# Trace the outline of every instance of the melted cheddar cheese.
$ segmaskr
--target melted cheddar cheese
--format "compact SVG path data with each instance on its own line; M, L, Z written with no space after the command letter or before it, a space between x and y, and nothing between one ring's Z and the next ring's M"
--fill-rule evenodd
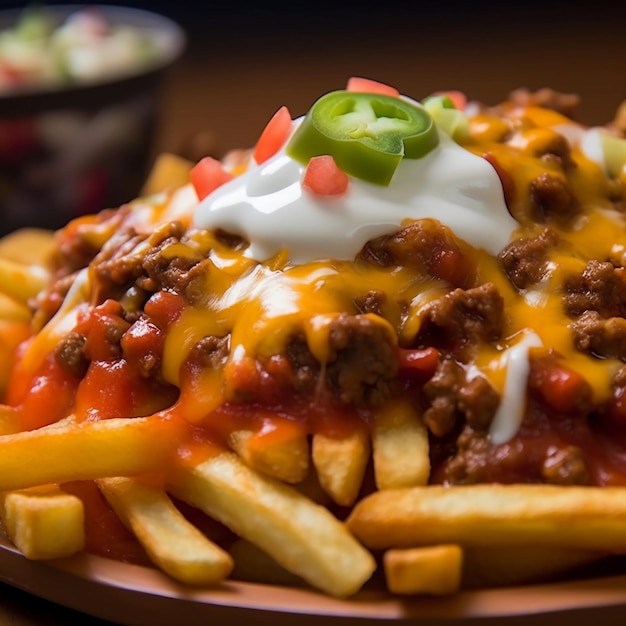
M545 408L528 410L529 382L533 375L543 384L532 359L548 357L559 365L547 375L555 386L563 372L574 372L591 391L590 406L580 420L618 404L615 380L626 354L599 354L577 347L571 326L577 317L564 303L590 262L611 263L616 272L623 267L626 247L623 185L585 152L583 140L588 129L551 109L508 103L468 115L468 134L455 143L441 131L443 148L420 163L407 163L387 191L352 181L346 198L331 202L305 196L299 186L303 168L290 163L283 153L262 167L253 163L200 204L191 185L136 201L116 216L81 218L59 233L60 251L77 240L90 243L95 252L87 268L71 268L77 277L61 305L24 347L14 375L31 382L44 375L44 365L61 340L82 325L89 312L111 299L120 302L120 324L132 335L113 360L126 359L125 345L140 345L141 332L130 330L142 316L152 333L146 353L158 360L158 367L149 371L165 389L161 411L172 411L198 427L212 423L210 416L232 405L252 407L261 415L264 407L283 418L304 419L309 431L317 428L305 417L319 406L331 416L336 408L323 389L325 376L341 349L332 342L338 319L356 316L394 350L420 351L435 346L441 362L454 360L467 381L484 378L500 398L484 436L495 448L523 435L525 420L541 421L560 410L544 398ZM470 334L454 338L454 327L438 326L435 309L445 297L492 285L503 303L502 323L496 338ZM517 242L536 241L549 229L553 242L544 246L541 273L522 286L514 284L502 261L502 253ZM286 360L294 370L291 354L294 337L305 345L319 385L307 388L306 401L284 401ZM289 207L290 235L306 243L301 250L284 239L280 217L256 239L255 225L270 217L272 201ZM425 411L433 397L423 395L423 384L402 373L391 375L391 394L413 394L417 405ZM448 242L449 248L412 250L402 235L416 223L423 225L426 241ZM223 340L223 351L208 364L197 354L207 337ZM346 403L336 414L357 414L366 422L377 406ZM158 265L147 267L142 260L157 249ZM140 234L132 246L129 234L115 247L115 237L123 233ZM110 272L102 268L115 257L125 259ZM183 227L175 237L167 229L173 221ZM78 392L93 368L94 359L83 378L76 381ZM483 315L472 299L468 316ZM177 282L171 283L168 272L178 264ZM368 217L359 223L359 201ZM17 405L24 399L16 392L9 400ZM119 279L127 266L137 270ZM180 390L172 405L170 389ZM298 213L300 199L309 212ZM363 249L374 241L370 257ZM362 304L371 295L376 306ZM528 262L540 262L531 252ZM242 194L250 205L240 205ZM129 409L141 414L141 405Z

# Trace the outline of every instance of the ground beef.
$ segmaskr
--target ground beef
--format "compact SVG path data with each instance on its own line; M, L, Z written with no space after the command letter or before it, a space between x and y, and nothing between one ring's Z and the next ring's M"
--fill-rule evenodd
M565 218L569 218L577 212L577 206L574 200L574 196L569 187L566 179L548 172L544 172L536 177L531 183L529 191L531 201L534 211L534 219L539 222L544 222L552 220L561 221Z
M216 369L222 366L229 355L230 347L230 335L222 337L210 336L202 338L191 350L189 360L196 364L203 369Z
M602 358L616 358L626 361L626 319L619 317L604 318L596 311L590 309L569 325L572 332L574 344L578 350Z
M57 345L55 349L54 354L56 361L61 367L72 375L78 378L82 378L86 373L89 365L89 360L85 354L85 349L86 337L82 334L72 331L62 338Z
M342 314L332 321L328 336L329 340L329 358L325 368L326 381L334 396L341 404L368 405L379 405L389 396L391 384L397 372L398 366L395 338L387 326L377 322L366 316Z
M591 483L591 476L582 451L578 446L570 445L560 441L547 445L539 440L523 442L520 438L514 438L508 442L498 445L493 444L486 433L475 430L469 426L465 426L456 439L454 448L435 470L437 481L453 485L499 482L509 483L518 482L545 483L563 485L587 485Z
M59 231L56 236L57 248L52 259L53 265L57 270L57 278L71 274L87 266L99 252L104 242L110 238L130 211L129 205L125 205L117 209L106 209L93 216L94 221L90 223L82 223L79 227L75 228L72 222L65 228Z
M571 119L575 119L580 101L579 95L575 94L568 94L556 91L550 88L543 88L536 91L532 92L525 88L520 88L510 93L508 98L514 105L523 106L536 106L551 109L560 113Z
M596 311L603 317L626 317L626 268L615 268L612 263L591 260L580 275L573 276L565 281L565 294L563 298L564 306L567 314L573 317L581 315L588 310Z
M427 331L429 325L433 325L439 329L446 342L458 349L468 342L477 340L492 341L500 338L504 321L504 301L496 286L492 283L486 283L478 287L469 290L457 289L433 301L426 306L423 316L423 322Z
M511 242L499 255L500 262L505 273L513 285L519 290L523 290L538 284L545 277L548 267L548 252L558 244L558 237L555 232L546 228L540 235L534 238L520 239Z
M451 230L433 219L423 219L412 223L395 234L374 239L365 245L359 256L368 262L386 267L393 266L402 266L414 269L422 274L445 280L454 287L467 288L474 284L476 277L476 264L457 238L453 234Z
M499 395L487 380L480 376L468 378L465 370L451 358L442 359L433 377L424 385L423 390L426 397L430 404L424 413L423 419L430 431L437 437L442 437L450 433L462 419L474 429L484 431L489 427L500 401Z
M296 391L305 393L312 392L320 379L321 366L312 353L307 343L305 335L301 333L298 333L289 340L286 350L286 354L293 373L291 384Z
M571 445L559 448L553 447L548 449L542 468L542 475L546 483L562 485L586 485L591 483L591 476L587 466L581 449L577 446Z
M385 292L378 290L372 290L363 296L355 299L355 305L360 313L366 314L371 313L382 316L383 305L387 299L387 295Z

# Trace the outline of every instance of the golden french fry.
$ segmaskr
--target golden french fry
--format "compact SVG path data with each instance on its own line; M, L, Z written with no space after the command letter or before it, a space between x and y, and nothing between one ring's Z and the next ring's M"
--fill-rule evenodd
M5 294L21 302L26 302L31 298L38 294L47 284L49 280L49 274L43 267L36 265L25 265L0 256L0 279L1 291Z
M0 404L0 436L17 433L21 430L17 411L11 406Z
M190 171L194 164L190 161L172 153L162 153L157 158L143 186L141 194L147 196L183 186L189 182L189 177Z
M25 265L46 265L54 248L54 231L37 228L21 228L10 233L0 238L0 257Z
M605 557L607 553L575 548L563 548L547 546L527 546L515 547L499 546L497 547L469 547L464 549L464 557L462 583L463 588L471 589L545 582L584 566L596 562Z
M118 516L134 534L154 563L174 578L188 584L197 585L213 585L225 579L232 570L233 562L229 554L211 541L185 518L163 490L140 482L134 479L122 477L100 479L96 481L101 491Z
M433 546L403 549L395 549L387 550L383 556L383 564L387 586L392 593L400 594L449 595L459 590L461 578L463 559L463 552L459 545L438 545Z
M0 320L3 324L12 323L28 323L32 316L32 312L24 301L20 301L1 292L0 288Z
M415 406L404 399L396 399L378 410L374 418L372 434L373 461L375 482L378 490L427 485L430 473L430 466L428 432Z
M250 430L236 430L229 434L229 445L249 466L262 473L284 481L288 483L298 483L304 479L308 473L310 452L308 440L305 433L290 429L286 436L258 434Z
M178 498L204 511L243 538L251 541L287 570L301 577L313 586L335 596L349 596L357 591L375 570L376 564L371 554L354 539L343 524L325 508L312 502L292 487L260 474L250 468L233 453L221 453L196 466L184 468L174 477L169 490Z
M370 440L365 432L358 430L352 434L341 438L330 437L322 434L315 434L312 440L312 458L321 486L337 504L344 506L352 505L358 497L370 453Z
M56 482L60 483L76 480L86 480L119 475L130 476L152 470L158 470L167 459L176 443L178 431L174 423L152 417L142 418L119 418L93 422L55 424L35 430L0 436L0 492Z
M84 549L85 538L83 505L80 499L64 492L55 484L40 487L10 492L2 494L2 519L9 538L28 559L42 560L68 557Z
M403 547L456 543L466 546L559 546L616 553L626 551L626 487L584 487L545 485L520 485L482 484L478 485L449 487L441 486L418 487L375 492L357 503L347 520L348 528L369 548Z

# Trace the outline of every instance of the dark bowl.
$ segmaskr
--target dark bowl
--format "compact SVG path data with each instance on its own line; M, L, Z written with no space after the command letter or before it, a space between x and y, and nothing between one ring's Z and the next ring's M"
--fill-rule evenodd
M112 26L127 25L148 33L156 44L157 53L149 63L134 67L115 77L66 86L31 88L0 94L0 235L25 227L59 228L75 217L120 205L137 195L147 174L159 112L160 97L166 72L182 54L187 39L181 27L166 17L148 11L108 5L96 5ZM46 12L60 22L74 12L95 5L60 5L46 7ZM0 11L0 31L15 24L21 10Z

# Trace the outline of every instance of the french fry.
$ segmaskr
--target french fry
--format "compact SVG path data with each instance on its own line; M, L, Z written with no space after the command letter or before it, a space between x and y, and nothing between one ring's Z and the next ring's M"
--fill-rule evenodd
M0 404L0 436L17 433L21 430L17 411L12 407L4 404Z
M457 592L460 586L463 560L463 552L459 545L439 545L433 546L405 549L395 549L387 550L383 556L383 565L388 589L393 593L403 595L411 594L434 595L447 595Z
M545 546L531 546L513 547L500 546L496 547L470 547L464 549L462 588L474 589L546 582L566 573L598 561L606 556L607 553L575 548L564 548Z
M563 547L619 553L626 551L626 487L584 487L544 485L520 485L482 484L478 485L449 487L441 486L418 487L375 492L357 503L347 519L347 527L369 548L410 547L448 543L456 543L466 546L540 546Z
M175 506L163 490L140 482L130 478L116 477L100 479L97 483L101 491L118 516L134 534L154 563L173 578L191 585L213 585L225 579L232 570L233 561L229 554L211 541L186 519Z
M430 473L430 466L428 432L415 406L403 399L396 399L378 410L374 418L372 437L374 476L377 487L379 490L427 485Z
M287 570L301 577L314 587L338 597L348 596L358 591L375 570L376 564L371 554L354 539L342 523L323 507L312 502L293 488L252 470L233 453L221 453L198 465L184 468L173 479L169 491L178 498L200 509L261 549Z
M229 437L229 445L249 466L262 473L284 481L288 483L300 483L308 474L310 450L306 434L295 429L289 429L286 436L265 436L250 430L234 430Z
M152 470L158 470L166 461L176 443L178 431L175 425L165 420L149 417L145 418L121 418L92 422L55 424L35 430L0 436L0 492L57 482L61 483L76 480L86 480L114 476L130 476Z
M27 558L35 560L55 559L67 557L83 550L85 541L83 504L79 498L64 492L56 485L45 486L4 493L1 497L1 515L8 537Z
M342 506L352 505L357 499L370 454L370 443L369 438L365 432L358 430L352 434L340 438L330 437L319 433L314 435L312 441L312 458L321 486L336 503Z
M26 303L26 302L17 300L0 291L0 322L5 325L9 323L29 323L32 316L32 313Z
M30 228L26 227L14 231L0 238L0 257L18 263L25 265L46 265L53 251L55 243L54 231L38 228Z
M189 177L190 171L194 164L190 161L172 153L162 153L157 158L142 189L141 194L146 196L162 192L171 189L181 187L189 182Z
M1 291L5 294L21 302L26 302L31 298L38 294L47 284L49 280L49 274L43 267L36 265L25 265L0 256L0 279Z

